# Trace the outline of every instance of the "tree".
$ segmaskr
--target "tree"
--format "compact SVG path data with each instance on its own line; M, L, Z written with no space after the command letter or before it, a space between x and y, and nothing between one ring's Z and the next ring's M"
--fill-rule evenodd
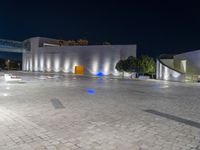
M140 71L139 72L143 74L148 73L146 74L151 74L151 75L155 74L156 66L156 64L153 58L146 55L145 55L141 56L141 57L139 61Z
M115 68L120 72L123 72L124 75L124 72L127 72L132 73L133 72L145 74L145 73L150 74L153 76L154 73L155 75L156 66L155 62L153 58L146 55L144 55L140 58L139 59L132 56L130 56L126 59L125 60L121 60L117 63Z
M136 57L130 56L126 59L125 66L125 71L128 72L137 72L139 67L139 61Z
M121 60L116 64L115 68L120 72L122 72L122 77L124 77L125 67L125 61L127 60Z
M138 68L138 59L132 56L128 57L127 59L123 60L121 60L117 63L115 68L120 72L122 72L124 76L124 71L125 72L130 72L128 73L137 72Z
M124 60L120 60L116 65L115 69L116 68L119 72L124 72Z

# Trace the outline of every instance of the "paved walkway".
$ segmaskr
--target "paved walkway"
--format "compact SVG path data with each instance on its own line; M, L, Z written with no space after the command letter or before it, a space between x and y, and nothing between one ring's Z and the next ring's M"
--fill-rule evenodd
M0 150L200 150L200 97L199 93L200 89L200 85L195 85L179 83L122 80L116 79L103 79L83 77L44 75L46 76L34 76L30 74L22 76L24 82L18 83L6 83L0 80Z

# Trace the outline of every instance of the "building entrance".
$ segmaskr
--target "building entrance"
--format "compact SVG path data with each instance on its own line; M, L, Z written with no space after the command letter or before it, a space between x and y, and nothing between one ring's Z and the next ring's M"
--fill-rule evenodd
M83 75L84 73L84 66L75 66L75 74L79 75Z

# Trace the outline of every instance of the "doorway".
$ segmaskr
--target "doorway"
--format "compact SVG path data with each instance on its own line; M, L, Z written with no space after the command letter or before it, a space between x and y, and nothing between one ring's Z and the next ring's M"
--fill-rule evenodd
M75 74L78 75L83 75L84 73L84 66L75 66Z

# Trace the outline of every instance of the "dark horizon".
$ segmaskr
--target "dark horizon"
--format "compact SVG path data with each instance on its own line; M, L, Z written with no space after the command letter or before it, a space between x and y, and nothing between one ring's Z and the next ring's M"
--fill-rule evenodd
M101 44L105 41L109 42L112 44L137 44L137 55L146 54L152 56L155 58L164 53L176 54L200 49L200 44L198 39L200 31L199 8L198 9L199 3L186 2L182 1L165 2L155 1L148 2L144 1L124 1L118 2L113 0L107 1L102 0L100 1L70 1L58 0L53 2L44 0L42 1L35 0L29 1L21 0L17 1L11 0L2 0L0 7L0 16L1 20L0 29L0 38L5 39L21 41L31 37L39 36L53 38L70 40L84 38L88 40L90 44Z

